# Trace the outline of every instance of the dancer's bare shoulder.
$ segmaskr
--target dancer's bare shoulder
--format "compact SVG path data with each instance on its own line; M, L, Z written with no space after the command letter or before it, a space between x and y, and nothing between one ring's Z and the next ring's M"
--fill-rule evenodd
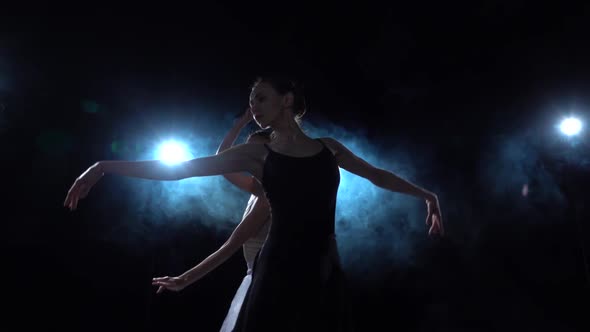
M320 137L319 140L321 140L332 153L333 155L337 157L339 153L341 153L344 146L339 142L335 139L331 137Z
M330 137L324 137L319 139L331 150L337 161L340 167L352 173L373 181L379 174L379 170L375 167L360 157L350 150L343 144L336 140Z

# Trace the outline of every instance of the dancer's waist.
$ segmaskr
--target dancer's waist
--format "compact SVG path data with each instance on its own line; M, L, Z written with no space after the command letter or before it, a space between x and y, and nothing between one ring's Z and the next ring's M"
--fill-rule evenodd
M290 251L301 254L306 253L314 254L323 253L334 250L337 250L336 234L332 233L320 235L314 234L310 234L294 236L290 234L285 236L282 234L274 234L271 232L264 245L267 248L272 251L281 252Z

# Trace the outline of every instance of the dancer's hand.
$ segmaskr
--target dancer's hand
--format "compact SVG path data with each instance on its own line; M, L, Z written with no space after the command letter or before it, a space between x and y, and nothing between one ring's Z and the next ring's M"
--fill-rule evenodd
M166 289L173 291L179 291L183 289L188 285L187 281L183 278L177 277L170 277L166 276L166 277L153 278L152 285L159 286L157 292L158 294L162 292Z
M426 220L426 225L430 227L428 233L430 236L435 234L443 236L444 232L443 222L438 199L436 195L432 195L432 196L426 199L426 201L428 212Z
M249 107L248 107L244 113L238 118L237 123L241 126L243 127L253 120L253 116L251 111Z
M102 177L103 173L100 163L96 163L89 168L81 175L77 178L72 186L69 190L63 205L73 211L76 209L79 200L85 198L88 194L90 190L99 180Z

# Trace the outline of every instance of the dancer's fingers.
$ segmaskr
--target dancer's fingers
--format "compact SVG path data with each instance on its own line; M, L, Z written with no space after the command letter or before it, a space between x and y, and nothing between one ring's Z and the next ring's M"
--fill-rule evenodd
M163 286L168 287L172 285L172 282L163 280L164 281L154 281L153 280L152 285L159 285Z
M430 208L427 214L426 221L426 225L429 226L431 225L432 221L432 216L433 214L431 210L430 212Z
M153 282L152 285L157 286L159 286L159 288L163 288L168 289L172 286L170 284L165 282L160 281L158 282Z
M71 186L67 193L66 197L64 201L64 206L69 206L75 190L75 184Z
M64 202L64 206L69 207L71 207L71 205L74 194L73 188L72 188L69 190Z
M432 224L429 230L429 235L437 234L442 236L444 233L444 232L440 223L437 215L434 215L433 218Z

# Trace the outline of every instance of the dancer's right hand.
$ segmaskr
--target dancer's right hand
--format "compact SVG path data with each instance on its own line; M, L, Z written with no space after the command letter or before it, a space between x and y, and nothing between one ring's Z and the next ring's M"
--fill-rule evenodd
M166 289L173 291L179 291L183 289L188 285L187 281L183 278L179 277L171 277L168 276L164 277L152 278L152 285L159 286L157 292L158 294L162 292Z
M72 186L69 190L63 205L73 211L76 209L79 200L85 198L88 194L90 190L99 180L102 177L103 173L101 165L99 163L95 163L94 165L89 168L77 178Z
M251 111L249 107L248 107L244 113L237 119L238 123L242 126L244 126L254 119Z

